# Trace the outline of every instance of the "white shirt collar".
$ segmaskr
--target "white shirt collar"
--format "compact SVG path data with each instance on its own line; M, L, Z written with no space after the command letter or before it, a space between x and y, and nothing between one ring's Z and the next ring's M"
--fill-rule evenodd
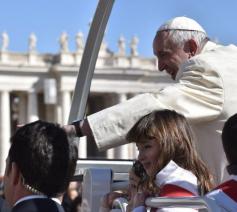
M54 197L52 198L51 199L60 205L63 203L58 199L59 198Z
M48 197L44 195L28 195L30 196L26 196L22 198L21 198L17 201L15 202L14 206L15 206L21 202L32 199L43 199Z

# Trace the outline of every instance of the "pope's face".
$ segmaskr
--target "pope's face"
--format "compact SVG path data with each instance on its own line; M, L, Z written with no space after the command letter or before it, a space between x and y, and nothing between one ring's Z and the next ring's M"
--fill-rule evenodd
M187 60L190 56L186 51L185 53L184 47L181 48L176 45L169 39L168 34L170 32L164 31L158 33L153 42L153 50L154 54L158 59L158 69L161 71L166 70L166 72L170 75L173 80L175 80L178 71L181 64Z

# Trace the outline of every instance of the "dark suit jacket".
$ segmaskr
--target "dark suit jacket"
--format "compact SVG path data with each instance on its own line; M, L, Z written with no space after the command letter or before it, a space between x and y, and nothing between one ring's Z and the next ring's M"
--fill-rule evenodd
M9 208L6 202L5 199L4 200L1 196L0 199L0 212L10 212L11 211L10 206Z
M54 201L49 198L38 199L36 198L37 199L32 199L23 201L19 203L15 206L13 207L12 212L64 212L64 210L61 205L60 205Z

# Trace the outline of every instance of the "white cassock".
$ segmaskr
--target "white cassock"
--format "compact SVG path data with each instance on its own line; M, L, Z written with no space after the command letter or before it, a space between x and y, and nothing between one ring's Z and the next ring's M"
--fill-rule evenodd
M87 117L97 145L100 150L104 150L113 147L126 143L125 136L128 131L138 120L138 119L154 110L167 109L175 110L188 118L192 124L197 137L197 149L204 161L215 176L218 184L223 181L225 173L226 160L221 141L221 133L223 125L227 118L237 112L237 47L233 45L225 46L217 45L211 42L208 42L201 53L191 58L181 66L177 75L177 83L162 90L158 91L154 94L142 94L122 103L106 109Z

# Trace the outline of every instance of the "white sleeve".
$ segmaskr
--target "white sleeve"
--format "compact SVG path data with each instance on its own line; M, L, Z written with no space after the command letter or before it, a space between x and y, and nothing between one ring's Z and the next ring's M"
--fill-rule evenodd
M195 66L191 62L186 66L187 72L183 72L183 76L180 80L180 82L166 88L155 94L141 94L124 102L96 113L92 115L88 116L88 121L93 133L97 145L100 150L104 150L113 147L126 143L125 136L131 127L143 116L154 110L168 109L175 110L184 115L193 122L200 122L212 120L219 116L222 110L224 98L222 78L212 69L205 66L207 70L203 70L202 66L195 63Z
M156 99L156 97L152 94L142 94L137 96L117 105L111 107L103 110L87 117L87 118L98 148L101 150L127 143L125 142L125 136L129 129L143 116L147 114L156 109L163 109L168 108L163 103Z

